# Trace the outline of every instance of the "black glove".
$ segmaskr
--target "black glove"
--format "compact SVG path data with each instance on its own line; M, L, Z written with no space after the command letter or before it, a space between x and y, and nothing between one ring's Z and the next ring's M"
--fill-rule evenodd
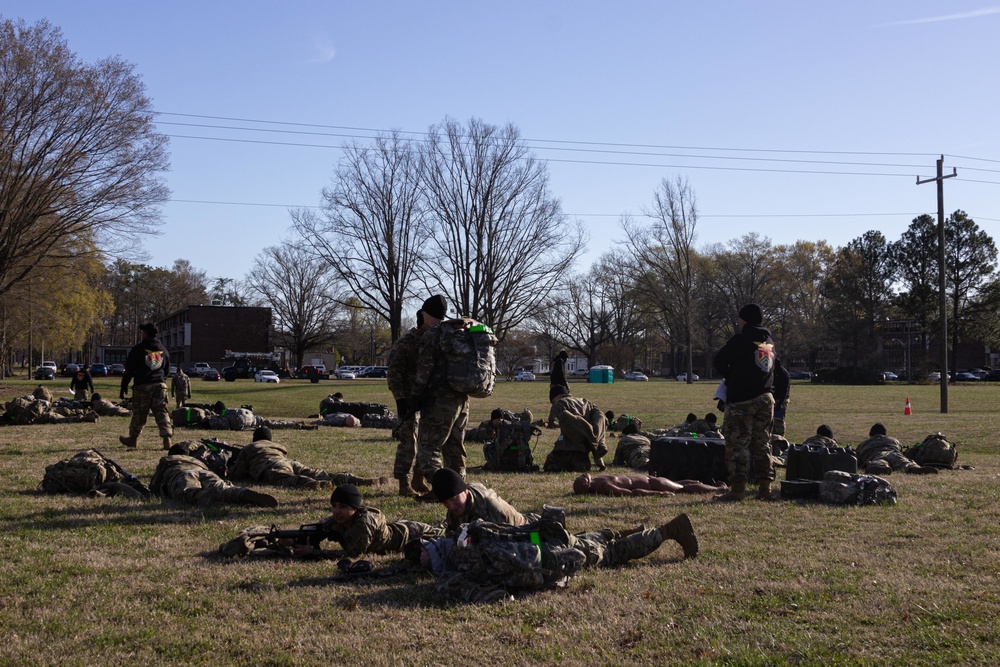
M119 397L122 401L123 400L126 398L126 392L123 390L122 390Z
M397 399L396 402L397 412L397 416L404 420L408 418L409 404L409 399Z

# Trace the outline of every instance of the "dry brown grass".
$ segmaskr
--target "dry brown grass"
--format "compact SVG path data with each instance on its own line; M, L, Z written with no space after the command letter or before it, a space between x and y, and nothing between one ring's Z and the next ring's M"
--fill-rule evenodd
M794 384L789 419L789 438L799 441L826 421L842 442L857 443L876 419L906 443L939 429L961 443L961 461L977 468L925 477L892 475L901 502L895 507L844 508L794 502L715 505L698 495L659 499L574 497L568 493L572 475L473 475L526 511L548 503L566 506L570 530L664 522L683 510L691 516L702 545L698 559L683 561L675 544L623 569L585 572L566 590L529 595L499 606L466 606L439 598L429 576L413 573L372 581L331 584L334 563L253 560L226 564L212 555L218 544L250 524L296 525L325 515L327 494L276 490L282 505L275 510L234 507L199 509L169 504L40 495L35 490L46 465L93 445L147 480L160 456L148 431L136 452L116 446L125 418L80 425L0 428L0 504L3 594L0 598L0 664L82 665L107 664L311 665L538 664L915 665L996 664L1000 638L998 564L998 455L993 439L1000 407L1000 385L952 387L950 415L937 413L937 386L829 387ZM311 465L365 475L389 474L394 447L385 431L327 429L276 433L297 458ZM384 383L366 381L268 386L195 382L196 400L252 403L266 417L302 417L316 410L320 397L339 389L352 399L387 401ZM572 387L604 408L640 415L647 425L674 425L689 411L709 411L712 385L655 382ZM545 415L547 384L500 384L495 398L473 402L474 422L498 405ZM390 485L365 495L391 517L438 521L444 508L400 500ZM7 400L35 383L14 381L0 387L0 398ZM544 457L556 435L546 431L536 453ZM903 417L904 396L909 395L916 414ZM481 450L470 445L471 464L482 463ZM247 442L247 434L227 434L232 442Z

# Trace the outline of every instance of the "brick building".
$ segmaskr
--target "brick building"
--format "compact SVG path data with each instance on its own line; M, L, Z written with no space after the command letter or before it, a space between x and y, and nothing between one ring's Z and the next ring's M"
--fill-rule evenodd
M185 367L197 362L207 362L217 369L223 366L223 358L227 350L256 353L269 353L275 350L270 336L272 317L271 308L204 305L193 305L169 315L156 324L160 332L158 337L170 355L171 362L179 367Z

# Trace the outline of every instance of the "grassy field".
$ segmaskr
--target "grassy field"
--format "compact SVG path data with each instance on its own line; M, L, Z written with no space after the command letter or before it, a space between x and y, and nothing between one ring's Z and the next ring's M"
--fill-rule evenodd
M676 543L622 569L584 572L565 590L538 593L494 606L466 606L438 597L431 576L415 572L364 582L332 583L334 563L252 559L229 563L214 557L218 545L251 524L294 526L326 515L328 493L274 490L282 504L274 510L228 506L200 509L166 503L42 495L35 490L47 465L94 446L148 481L160 455L154 432L147 429L136 451L119 447L116 436L127 432L127 418L103 418L95 424L0 428L0 581L0 665L190 664L203 665L560 665L607 664L739 665L994 665L1000 662L1000 541L997 433L1000 385L952 386L949 415L940 415L938 386L825 387L793 383L787 437L797 443L827 422L842 444L857 444L876 420L906 444L939 430L960 444L960 462L976 467L932 476L890 476L900 498L897 507L848 508L801 502L714 504L705 496L654 498L573 497L570 475L469 474L527 511L548 503L566 507L570 531L663 523L682 511L690 515L702 545L699 558L684 562ZM289 382L278 385L194 382L195 401L249 404L264 417L303 418L318 411L320 398L339 389L350 400L389 402L384 381ZM651 382L607 385L572 384L571 389L605 409L641 416L646 427L673 426L689 412L712 411L714 383ZM394 447L387 430L328 429L274 433L296 458L310 465L362 475L390 474ZM471 422L479 423L497 406L547 415L547 383L501 383L493 398L473 401ZM444 507L399 499L392 484L366 493L366 499L391 517L439 522ZM25 393L38 383L14 380L0 385L0 400ZM556 432L546 431L536 449L537 459L549 452ZM115 398L118 379L98 379L99 390ZM470 465L482 464L481 447L470 444ZM247 443L248 433L224 433L232 443ZM915 413L903 416L907 395ZM68 380L47 384L65 390Z

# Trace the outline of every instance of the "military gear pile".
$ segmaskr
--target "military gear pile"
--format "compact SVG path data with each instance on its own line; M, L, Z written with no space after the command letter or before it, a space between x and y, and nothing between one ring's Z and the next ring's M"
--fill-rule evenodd
M193 407L180 407L171 412L171 421L176 426L194 426L199 424L208 418L211 413L203 408Z
M908 449L904 454L909 458L921 466L953 469L957 460L957 449L955 445L947 440L943 434L935 433L928 436L920 443Z
M538 438L541 434L541 430L527 422L503 419L497 428L497 435L495 439L485 444L483 449L485 460L483 469L489 471L518 472L537 472L539 467L533 460L531 445L531 436Z
M849 447L844 448L834 445L830 446L803 443L789 446L786 459L786 479L793 480L799 479L821 481L827 471L834 470L850 473L856 473L858 468L857 458L853 450Z
M220 477L226 479L228 475L228 464L232 455L231 451L216 446L210 441L185 441L175 444L174 449L183 450L176 452L196 459L206 464L210 470ZM219 443L227 447L233 447L224 443Z
M112 484L123 483L146 497L150 490L134 476L128 473L117 463L105 457L95 449L80 451L72 457L47 466L39 488L48 493L88 493L101 487L109 488ZM101 495L115 495L112 493L105 493Z
M888 481L878 476L859 474L853 474L834 470L826 472L820 486L819 495L821 500L828 503L852 505L897 504L897 494Z
M468 318L446 320L440 324L441 330L440 346L447 364L446 381L449 386L456 391L477 398L485 398L492 395L495 383L496 373L495 347L498 341L489 326Z
M399 426L400 422L399 418L395 416L391 411L384 415L372 413L365 414L361 419L361 426L364 428L394 429Z
M43 399L33 400L22 397L18 397L13 399L6 404L5 409L6 420L17 425L25 425L30 424L38 418L47 407L47 403L43 403Z

